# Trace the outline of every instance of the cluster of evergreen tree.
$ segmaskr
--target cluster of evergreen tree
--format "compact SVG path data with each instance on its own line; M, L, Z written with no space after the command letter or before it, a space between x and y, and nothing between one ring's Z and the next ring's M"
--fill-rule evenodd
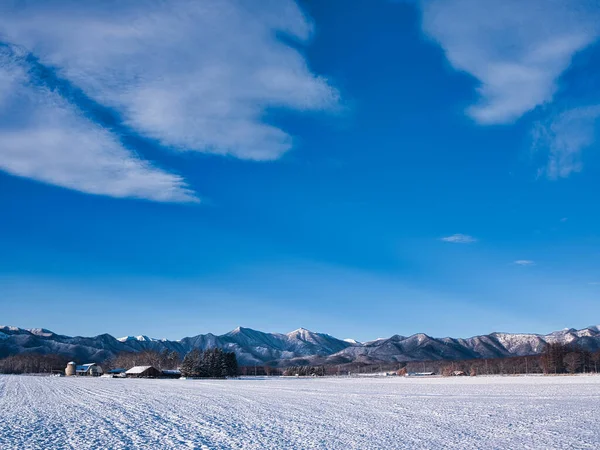
M235 353L231 352L225 352L217 347L213 349L208 349L202 352L197 349L190 351L184 358L180 368L182 375L186 377L211 378L220 378L237 376L238 372L238 366Z

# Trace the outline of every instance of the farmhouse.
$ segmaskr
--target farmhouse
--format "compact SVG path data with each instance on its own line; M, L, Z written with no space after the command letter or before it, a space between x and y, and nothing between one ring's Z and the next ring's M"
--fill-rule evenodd
M161 376L161 371L151 366L136 366L124 372L128 378L156 378Z

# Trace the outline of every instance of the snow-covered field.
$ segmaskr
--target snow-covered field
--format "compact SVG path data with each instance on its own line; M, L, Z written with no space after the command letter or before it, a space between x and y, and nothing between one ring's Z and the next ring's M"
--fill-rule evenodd
M478 448L508 448L565 449L600 448L600 376L556 377L496 377L419 379L390 378L370 379L272 379L211 381L207 380L155 380L68 378L21 376L0 376L0 449L78 449L99 448L122 449L153 448L242 449L305 449Z

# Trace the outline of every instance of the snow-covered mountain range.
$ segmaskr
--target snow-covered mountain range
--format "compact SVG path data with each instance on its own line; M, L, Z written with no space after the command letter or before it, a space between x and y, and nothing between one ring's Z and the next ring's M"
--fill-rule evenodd
M129 336L117 339L105 333L94 337L73 337L57 334L46 329L25 329L0 325L0 357L22 353L53 353L62 354L79 361L103 361L121 352L137 352L146 350L175 351L184 354L195 348L203 349L216 347L235 352L241 365L259 365L270 363L279 365L302 364L341 364L353 362L373 363L430 360L453 360L477 358L492 358L529 355L541 352L546 343L556 342L577 345L591 351L600 350L600 326L591 326L580 330L566 329L545 335L527 334L494 333L465 339L445 338L433 338L425 334L417 334L407 337L398 335L363 343L350 339L338 339L326 334L312 332L302 328L286 334L268 333L240 327L223 335L203 334L174 341L155 339L144 336Z

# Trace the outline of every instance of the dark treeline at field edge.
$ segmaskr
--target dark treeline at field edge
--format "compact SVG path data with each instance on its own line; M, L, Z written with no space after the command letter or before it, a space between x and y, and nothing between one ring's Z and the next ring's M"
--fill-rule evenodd
M600 373L600 350L592 353L573 346L559 344L548 344L542 354L516 357L489 359L421 361L367 364L363 363L311 366L310 364L279 368L268 365L238 367L235 354L216 349L211 349L204 351L194 350L182 358L177 352L167 352L146 351L135 353L121 353L114 358L100 363L105 370L117 368L128 368L141 365L153 366L159 370L181 369L183 375L193 377L217 377L243 375L275 376L277 375L324 376L355 374L359 373L394 372L408 373L431 372L441 375L447 375L455 371L462 371L469 374L490 375L535 374ZM62 373L69 359L63 355L26 353L6 357L0 360L0 373L7 374L42 373ZM75 361L80 364L93 361L87 361Z

